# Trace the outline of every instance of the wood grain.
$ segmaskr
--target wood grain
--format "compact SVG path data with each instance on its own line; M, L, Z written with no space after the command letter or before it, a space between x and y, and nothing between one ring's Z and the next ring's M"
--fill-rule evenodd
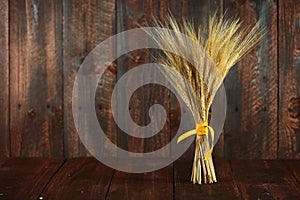
M300 185L292 174L290 170L279 161L245 161L232 161L232 169L234 178L236 181L243 198L244 199L298 199L300 194L299 189Z
M273 0L269 1L225 1L225 8L228 8L229 14L237 14L244 23L244 27L252 27L260 18L262 26L266 28L266 34L258 46L258 47L243 57L233 69L229 73L225 81L228 102L227 107L227 113L225 125L225 154L227 158L239 159L250 159L255 158L276 159L278 146L277 131L278 126L277 122L278 112L278 67L277 63L278 55L277 51L278 47L277 40L277 2Z
M215 160L218 177L218 182L213 184L203 185L194 185L189 181L189 177L191 169L191 161L184 159L177 160L172 167L172 165L158 171L144 174L125 173L113 170L103 165L93 158L77 158L68 160L49 158L9 158L6 163L0 166L0 199L111 199L212 199L244 199L248 200L257 199L299 199L299 170L300 165L299 160L236 160L230 162L224 159L216 158Z
M75 158L68 161L55 175L45 190L41 195L45 199L105 199L111 180L113 173L113 169L107 167L102 164L98 161L92 158Z
M52 176L53 176L63 163L63 159L47 158L33 158L29 159L21 158L10 158L5 164L0 167L0 199L30 199L34 200L39 199L39 195L50 180Z
M109 0L100 1L94 0L90 1L76 0L64 0L64 20L63 27L64 49L64 76L64 100L65 150L65 155L69 157L87 156L89 154L81 142L74 124L72 112L72 91L75 78L78 69L85 58L90 52L94 48L101 42L114 34L114 29L113 25L115 18L115 0ZM115 67L111 65L111 70L107 70L101 81L99 82L95 101L97 115L103 130L108 134L111 139L116 138L116 128L112 118L110 106L110 97L115 80Z
M0 80L1 80L0 89L1 93L0 94L0 134L0 161L6 157L10 156L10 152L9 129L9 6L8 2L4 0L1 0L0 5L0 47L1 51L0 56L1 63Z
M191 183L190 178L192 166L192 162L189 160L181 159L175 162L174 174L175 194L176 199L241 199L240 193L236 184L232 177L232 174L229 162L223 159L217 158L213 160L215 160L215 165L218 182L213 184L206 184L200 185Z
M126 200L135 199L160 199L173 200L173 170L172 165L158 171L142 174L127 173L116 171L116 172L113 178L107 198L109 200L117 200L122 199Z
M280 89L279 98L279 145L278 158L293 158L300 159L300 81L300 0L289 0L285 1L281 0L279 2L279 91Z
M10 106L11 152L12 156L63 156L63 121L62 98L62 40L61 36L62 4L59 2L48 1L10 0L10 88Z
M167 1L162 1L154 0L155 1L146 0L141 1L129 0L125 1L117 1L117 32L119 32L138 27L138 24L143 25L151 24L151 16L161 18L167 14ZM130 106L129 104L130 113L135 123L141 126L145 126L150 123L149 113L149 108L155 103L162 105L168 114L169 101L168 100L168 91L166 88L153 84L143 86L137 90L135 92L130 99ZM169 118L160 132L154 136L146 139L132 137L120 130L118 130L118 146L129 151L142 153L143 152L151 152L160 148L168 144L170 140L170 129ZM118 66L117 75L117 79L121 78L122 75L139 65L151 62L149 50L142 49L130 53L119 58L117 62ZM118 44L118 48L123 48L128 44L135 41L135 35L129 35L128 38L123 38ZM137 83L141 83L144 77L142 76L131 77L130 81L134 81ZM138 131L130 127L132 132ZM164 156L168 155L168 152L164 152ZM155 76L155 73L153 74L146 76ZM122 96L127 94L125 91ZM154 120L152 123L156 123Z

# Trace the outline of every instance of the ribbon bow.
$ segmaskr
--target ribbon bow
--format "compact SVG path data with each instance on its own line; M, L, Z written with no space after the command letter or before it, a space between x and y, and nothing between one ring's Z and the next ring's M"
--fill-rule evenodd
M206 154L204 157L204 160L208 159L211 155L213 150L214 134L214 131L212 127L207 124L209 123L205 122L204 123L198 124L196 125L196 129L191 130L186 132L179 137L177 141L177 144L187 138L191 136L197 134L195 135L203 136L208 134L209 131L211 134L212 143L212 147L210 149Z

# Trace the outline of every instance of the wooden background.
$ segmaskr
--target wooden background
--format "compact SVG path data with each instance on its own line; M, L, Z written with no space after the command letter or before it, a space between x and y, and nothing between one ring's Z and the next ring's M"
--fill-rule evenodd
M119 32L137 27L136 23L143 24L149 22L152 15L162 19L169 10L179 19L183 16L192 19L198 24L206 24L209 16L217 9L223 13L227 8L230 14L240 16L246 25L253 25L259 18L266 27L268 33L258 47L242 59L229 73L225 81L228 101L228 110L224 131L215 149L214 156L235 159L300 159L300 8L300 0L132 0L53 0L0 0L0 58L1 62L0 81L0 157L76 157L89 155L77 136L71 112L71 93L76 72L86 56L100 42ZM146 125L149 121L147 109L154 103L161 103L168 111L168 119L161 133L147 140L137 140L126 135L118 129L112 118L109 97L116 81L127 71L138 65L149 62L149 51L141 50L121 57L107 70L104 77L99 83L95 105L100 123L108 136L117 145L135 152L145 152L159 148L167 144L176 132L179 121L178 104L170 92L164 88L153 85L148 85L136 91L131 99L130 112L134 120L141 125ZM193 148L184 155L192 157Z

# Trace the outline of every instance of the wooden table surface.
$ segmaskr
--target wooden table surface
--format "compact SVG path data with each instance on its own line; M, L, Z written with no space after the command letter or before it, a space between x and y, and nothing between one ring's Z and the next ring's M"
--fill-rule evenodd
M242 160L230 161L222 159L215 159L215 163L218 179L218 183L207 185L193 185L189 180L191 168L191 161L181 159L175 162L174 164L154 172L143 174L133 174L116 171L105 166L93 158L79 158L67 160L56 158L11 158L2 163L0 169L0 199L99 199L120 200L127 199L156 199L161 199L165 200L172 199L264 199L300 199L300 160Z

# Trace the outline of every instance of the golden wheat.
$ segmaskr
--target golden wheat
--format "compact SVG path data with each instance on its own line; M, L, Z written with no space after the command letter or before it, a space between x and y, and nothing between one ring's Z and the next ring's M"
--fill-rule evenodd
M208 121L208 112L215 94L226 75L230 69L241 57L247 53L257 45L263 36L263 30L258 22L251 28L245 28L239 18L228 18L227 14L218 16L217 12L211 16L207 27L196 27L186 19L182 19L182 23L180 25L171 14L166 17L164 21L153 19L155 27L172 29L173 31L182 33L190 38L194 42L187 44L183 38L177 37L170 31L158 31L155 33L147 32L151 35L162 49L172 49L179 54L164 50L163 51L165 55L159 58L159 62L165 66L169 66L177 70L188 82L193 90L188 90L183 80L169 70L162 71L166 77L176 89L185 103L187 104L193 114L196 124ZM208 136L196 136L196 148L192 175L191 179L193 183L212 183L217 182L212 158L203 159L204 152L207 152L210 147ZM190 55L192 63L186 59L179 55ZM217 68L218 75L211 66L207 70L207 65L211 65ZM196 101L191 101L192 96L196 97Z

